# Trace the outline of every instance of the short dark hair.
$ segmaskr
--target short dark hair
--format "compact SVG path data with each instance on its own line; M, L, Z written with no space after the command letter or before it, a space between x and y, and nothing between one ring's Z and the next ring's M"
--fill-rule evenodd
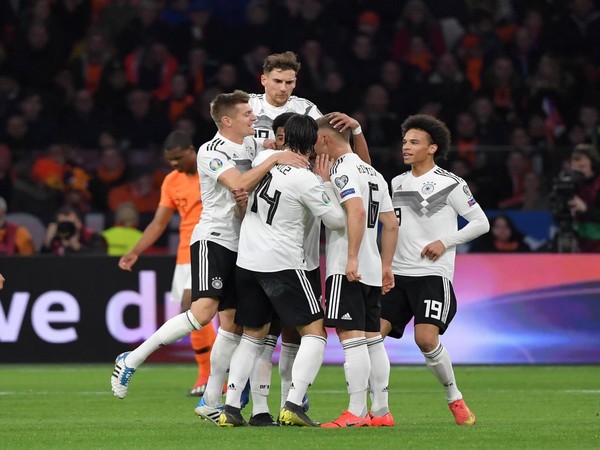
M317 140L318 127L315 120L309 116L300 114L295 114L287 120L284 127L285 137L285 146L291 150L306 155L313 151Z
M180 130L175 130L168 135L165 141L163 146L165 150L173 150L179 148L186 149L184 148L193 147L193 143L191 137L186 133Z
M284 127L288 119L296 114L298 114L294 112L286 112L277 116L273 121L272 125L272 129L274 133L277 133L277 129L281 127Z
M210 103L210 113L212 118L217 125L220 126L220 121L223 116L231 114L233 109L239 104L245 103L249 103L249 94L241 90L236 90L230 93L222 93L217 95Z
M293 70L297 75L302 65L298 62L297 57L295 53L291 51L285 51L287 52L276 54L272 54L266 57L263 64L263 73L267 74L275 69L284 70Z
M430 115L424 114L416 114L408 117L402 124L402 134L405 135L408 130L413 129L417 129L426 132L429 136L430 143L437 145L438 149L435 156L440 158L445 159L449 150L451 141L451 134L444 122Z

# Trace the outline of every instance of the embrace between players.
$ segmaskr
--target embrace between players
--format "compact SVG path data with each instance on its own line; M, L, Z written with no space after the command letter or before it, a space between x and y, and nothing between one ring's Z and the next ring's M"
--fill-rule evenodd
M395 425L388 406L389 361L383 342L385 335L400 338L408 321L415 318L415 340L424 355L428 367L444 387L450 409L458 425L475 425L475 419L457 387L449 354L439 341L457 310L452 284L456 246L488 231L488 221L463 180L437 166L434 159L447 153L451 136L444 124L431 116L413 115L403 123L403 158L412 169L392 180L392 196L383 177L370 165L367 147L358 122L342 113L322 115L311 102L291 95L300 66L292 52L268 56L261 80L266 92L257 96L239 91L217 95L211 103L211 115L218 129L214 138L201 146L196 157L204 209L191 237L191 308L169 320L135 350L118 355L110 384L116 397L125 398L131 376L153 351L209 325L218 311L220 324L210 358L211 370L206 389L195 410L201 416L223 427L247 425L241 414L243 389L250 379L253 409L249 424L256 426L290 425L335 428ZM325 326L335 327L344 351L349 407L335 420L321 424L307 417L306 392L320 370L326 341ZM282 327L282 400L277 421L270 415L267 402L270 384L272 352ZM326 302L323 310L318 259L321 223L326 229ZM253 137L277 137L272 122L282 113L290 113L284 123L283 150L268 150L278 140ZM458 231L456 215L464 216L469 223ZM228 368L227 397L223 406L222 389ZM367 392L371 393L371 408L367 406ZM354 136L354 153L349 141Z

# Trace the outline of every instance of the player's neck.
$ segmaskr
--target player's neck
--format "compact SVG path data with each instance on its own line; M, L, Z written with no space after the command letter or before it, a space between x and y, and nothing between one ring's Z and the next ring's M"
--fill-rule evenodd
M411 172L413 176L418 177L428 172L435 167L435 162L432 160L428 160L418 163L414 164L413 163Z
M230 141L240 145L244 143L243 142L245 138L245 136L241 136L233 131L228 129L224 129L219 131L221 135Z
M331 149L330 153L331 157L332 157L336 160L343 156L347 154L353 153L352 149L350 147L346 147L340 146L341 147L336 147L332 149Z

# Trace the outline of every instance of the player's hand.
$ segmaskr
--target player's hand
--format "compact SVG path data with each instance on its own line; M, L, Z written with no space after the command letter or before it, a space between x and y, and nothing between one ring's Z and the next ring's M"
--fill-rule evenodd
M247 190L246 192L243 188L239 188L231 191L234 197L237 206L241 207L245 207L247 205L249 196Z
M0 290L3 289L5 280L5 278L1 273L0 275Z
M438 260L441 255L445 252L446 248L443 243L439 240L431 243L425 246L421 253L421 258L427 258L434 262Z
M327 155L323 154L324 155L316 155L315 162L313 170L316 175L320 176L323 181L326 182L330 180L330 171L333 161L334 160Z
M262 144L265 149L268 149L277 150L276 143L276 141L272 139L265 139Z
M345 274L349 282L356 282L361 280L362 278L360 274L358 272L358 260L357 258L353 258L348 260L345 271Z
M289 150L284 150L286 151L276 152L276 163L283 165L289 165L293 167L300 168L307 168L310 166L308 157L304 155L299 154Z
M355 119L351 117L346 114L340 112L332 113L332 118L329 123L333 126L333 128L341 132L342 132L349 128L353 130L360 126L359 122Z
M138 259L138 255L135 254L130 252L129 254L123 255L120 259L118 263L119 268L123 270L130 271L132 270L132 266L135 264Z
M382 270L382 295L384 295L388 293L395 285L395 281L393 273L391 267L383 267Z

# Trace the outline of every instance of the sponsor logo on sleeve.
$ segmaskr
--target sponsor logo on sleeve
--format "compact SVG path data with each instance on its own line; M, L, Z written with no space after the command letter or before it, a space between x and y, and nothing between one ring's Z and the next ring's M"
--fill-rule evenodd
M342 189L348 182L349 181L347 176L345 175L341 175L343 176L337 177L335 178L334 182L336 186L340 189Z
M217 158L213 158L209 163L209 167L211 171L216 172L222 168L223 167L223 163L221 159Z
M467 202L469 206L472 206L476 204L477 203L475 199L472 197L467 201L469 202Z
M340 197L343 198L351 194L353 194L355 193L355 189L354 188L350 188L345 190L340 193Z

